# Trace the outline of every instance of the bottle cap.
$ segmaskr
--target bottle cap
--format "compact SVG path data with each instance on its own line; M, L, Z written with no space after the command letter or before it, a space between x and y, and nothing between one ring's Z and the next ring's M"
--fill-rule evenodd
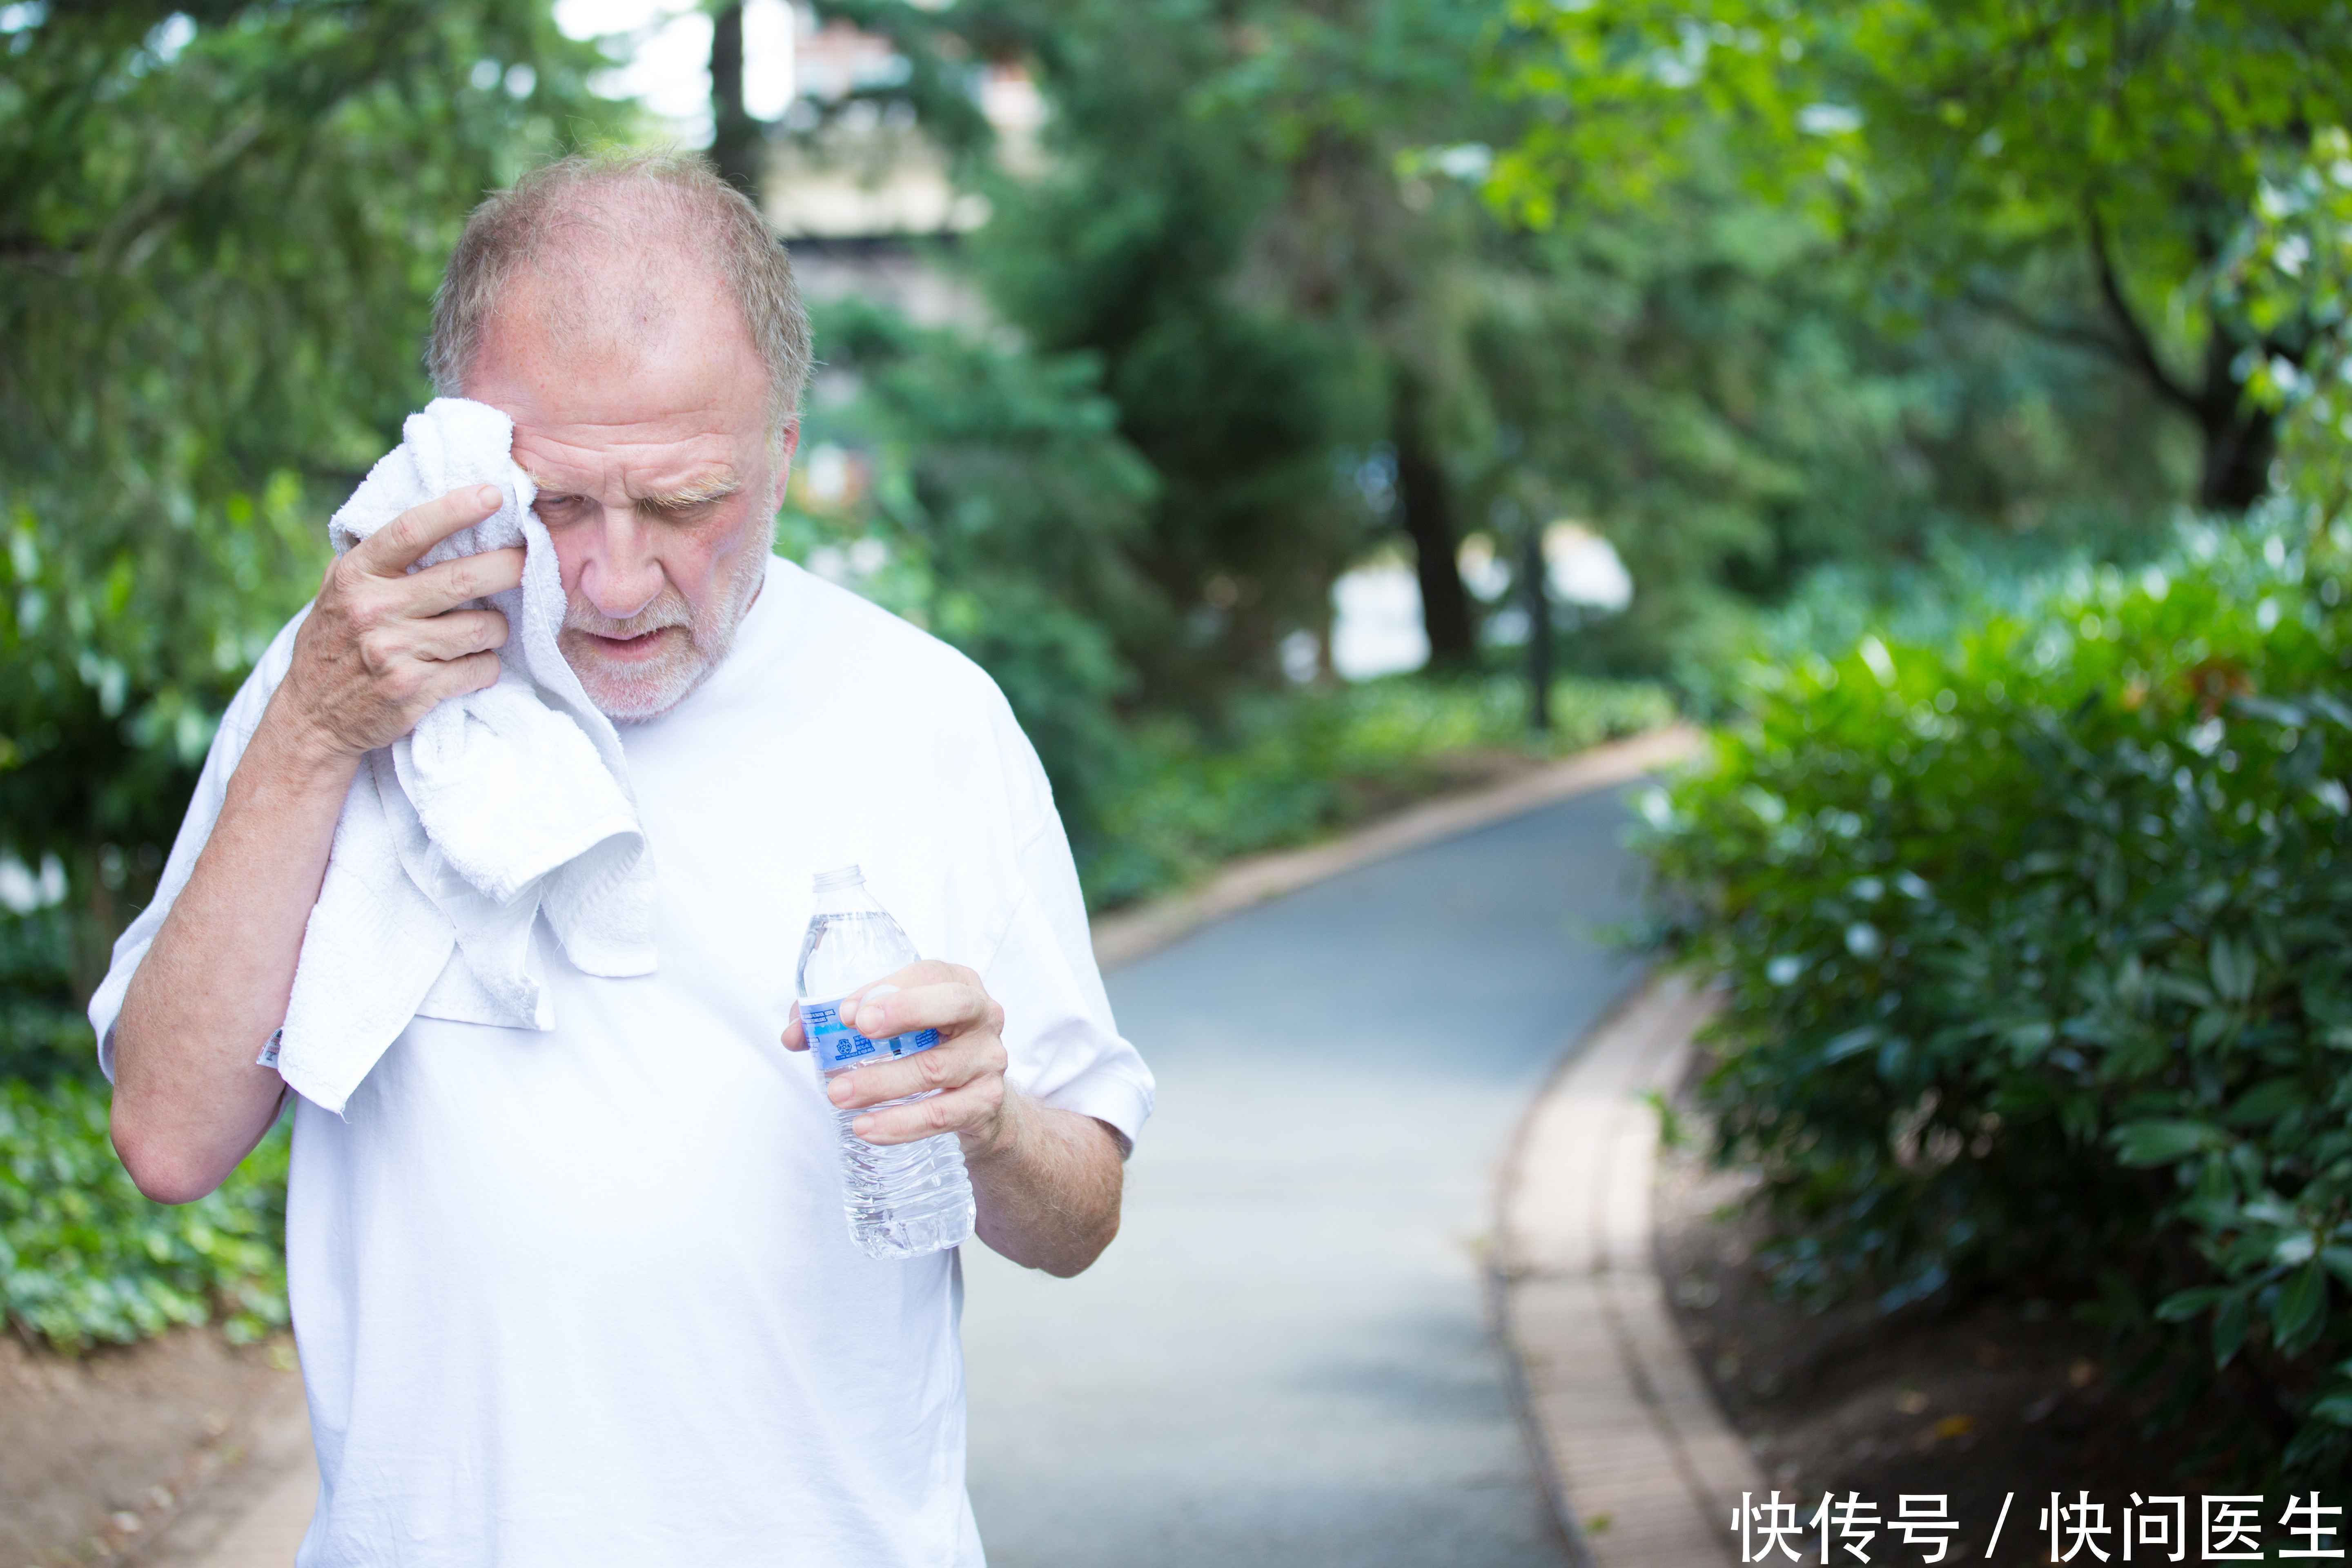
M820 893L862 884L862 872L858 865L854 864L816 873L814 879L814 890Z

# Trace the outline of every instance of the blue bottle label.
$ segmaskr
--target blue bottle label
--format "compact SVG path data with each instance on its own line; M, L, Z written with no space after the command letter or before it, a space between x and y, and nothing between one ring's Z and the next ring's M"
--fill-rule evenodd
M844 1068L860 1067L870 1061L908 1057L939 1045L940 1037L935 1029L926 1029L877 1041L869 1039L841 1020L839 998L827 1002L800 1001L799 1008L808 1043L819 1073L828 1075Z

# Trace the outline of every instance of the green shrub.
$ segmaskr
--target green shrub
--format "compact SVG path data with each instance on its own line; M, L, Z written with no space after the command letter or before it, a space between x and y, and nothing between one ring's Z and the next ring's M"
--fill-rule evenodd
M195 1203L170 1207L142 1196L118 1161L108 1136L108 1096L104 1084L70 1075L42 1083L0 1079L0 1309L13 1324L65 1351L80 1350L94 1342L132 1342L173 1327L223 1319L230 1339L245 1342L289 1321L281 1238L289 1138L281 1122L220 1190Z
M2246 1464L2316 1474L2352 1450L2352 930L2351 714L2344 537L2305 550L2275 523L2194 535L2166 567L2082 573L1943 643L1864 639L1847 654L1758 672L1742 724L1717 738L1712 766L1649 798L1643 845L1669 893L1664 941L1726 983L1728 999L1705 1091L1722 1157L1757 1162L1784 1234L1774 1258L1790 1286L1834 1292L1868 1282L1886 1309L1993 1286L2074 1290L2144 1348L2169 1352L2174 1405L2252 1412L2271 1440Z
M1141 728L1121 786L1108 800L1098 829L1078 840L1081 872L1092 906L1104 909L1182 885L1234 856L1303 842L1335 827L1436 791L1459 776L1465 757L1480 752L1562 753L1669 722L1675 708L1661 688L1643 683L1565 679L1553 687L1553 730L1539 742L1528 731L1525 685L1508 676L1453 682L1403 675L1338 689L1267 695L1234 708L1232 736L1219 745L1175 720Z
M42 1085L59 1076L93 1076L96 1070L90 1030L80 1005L83 994L73 971L75 913L59 902L20 912L0 908L0 1080L20 1079Z
M115 1156L108 1132L108 1096L81 1003L88 987L73 972L78 922L88 913L65 901L28 910L0 910L0 1321L61 1351L141 1340L179 1324L222 1321L231 1339L245 1342L289 1321L282 1258L283 1196L289 1147L286 1128L275 1129L220 1191L194 1205L157 1205L140 1194Z
M246 1342L289 1321L281 1251L289 1139L285 1126L275 1128L221 1190L196 1203L175 1206L155 1204L140 1194L118 1161L108 1132L109 1090L98 1072L91 1032L79 1006L80 986L70 973L74 910L55 904L22 912L0 911L0 1320L58 1350L73 1352L99 1342L132 1342L181 1324L222 1321L231 1340Z

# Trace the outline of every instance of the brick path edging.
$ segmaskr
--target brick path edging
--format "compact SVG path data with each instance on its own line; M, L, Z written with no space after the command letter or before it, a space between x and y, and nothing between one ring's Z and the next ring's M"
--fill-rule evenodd
M1671 1090L1687 1062L1693 1037L1716 1003L1677 975L1643 984L1601 1021L1568 1058L1530 1110L1502 1173L1492 1269L1499 1327L1517 1375L1538 1464L1580 1568L1685 1568L1737 1561L1730 1524L1741 1492L1764 1489L1753 1457L1722 1415L1672 1321L1652 1255L1650 1195L1659 1119L1642 1097L1649 1089Z

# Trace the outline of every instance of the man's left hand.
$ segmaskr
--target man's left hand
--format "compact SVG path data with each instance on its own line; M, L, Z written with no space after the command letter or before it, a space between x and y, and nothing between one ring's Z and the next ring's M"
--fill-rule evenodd
M866 1038L878 1041L931 1027L942 1037L940 1045L908 1058L875 1061L830 1079L825 1086L833 1105L847 1111L934 1089L925 1100L859 1116L849 1130L872 1144L898 1144L951 1131L958 1135L967 1161L985 1159L1012 1142L1019 1100L1008 1093L1003 1075L1009 1058L1001 1037L1004 1016L971 969L924 960L853 992L842 1001L841 1016ZM806 1050L807 1037L796 1007L781 1040L789 1050Z

